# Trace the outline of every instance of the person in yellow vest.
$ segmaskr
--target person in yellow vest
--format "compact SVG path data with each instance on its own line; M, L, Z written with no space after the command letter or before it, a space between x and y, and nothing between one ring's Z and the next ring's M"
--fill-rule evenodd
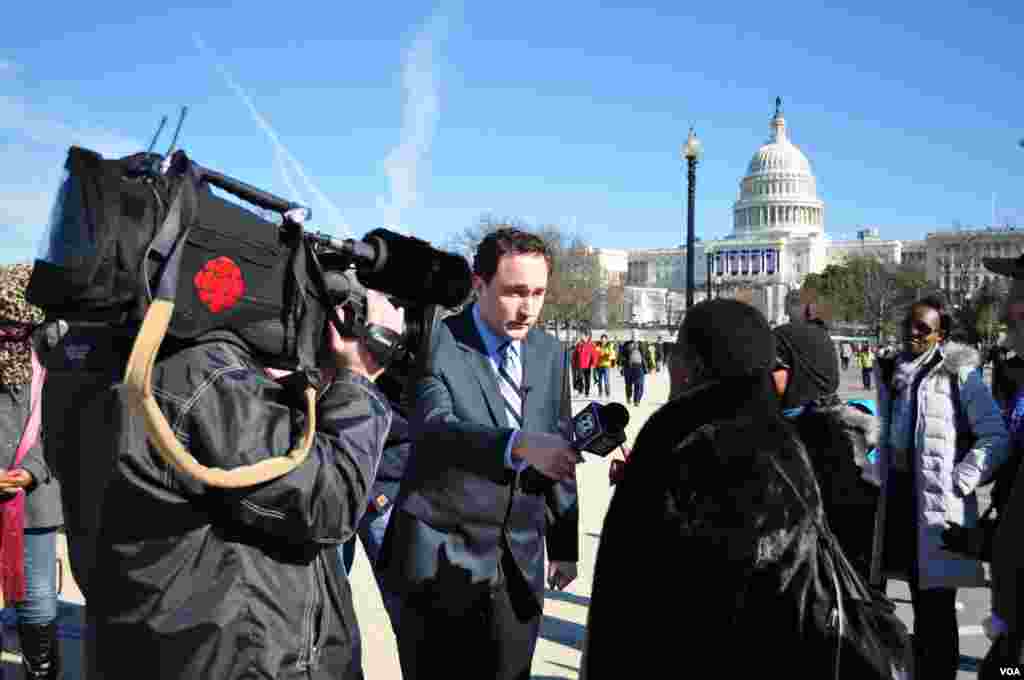
M863 386L865 390L871 390L872 376L874 361L874 353L871 347L865 344L861 346L856 355L857 364L861 368L862 372Z
M616 360L617 350L614 344L610 342L606 334L601 336L601 339L597 346L598 353L596 371L596 381L598 389L598 397L603 395L610 398L610 369L615 366Z

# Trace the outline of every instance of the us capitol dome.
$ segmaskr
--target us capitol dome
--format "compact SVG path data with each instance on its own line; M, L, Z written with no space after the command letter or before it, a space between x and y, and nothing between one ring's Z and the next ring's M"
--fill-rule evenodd
M824 232L824 203L817 198L816 181L809 161L800 149L790 141L781 109L781 99L776 99L776 112L770 121L770 139L755 152L748 166L747 173L740 183L740 193L733 210L734 235L741 236L771 232L795 235L820 234Z
M826 260L825 205L817 196L816 180L807 156L790 140L781 105L781 98L777 98L775 112L771 119L769 140L754 153L740 182L738 199L733 205L733 228L731 236L705 243L713 294L740 298L758 307L773 324L784 323L787 319L785 299L788 292L797 288L806 274L823 269Z

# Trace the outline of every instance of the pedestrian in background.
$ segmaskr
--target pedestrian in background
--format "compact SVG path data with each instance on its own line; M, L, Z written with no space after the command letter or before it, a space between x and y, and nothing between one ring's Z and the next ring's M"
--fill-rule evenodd
M652 374L660 370L658 359L657 351L654 343L646 343L646 352L648 361L649 373Z
M847 342L842 343L841 354L842 370L845 371L849 369L850 362L853 352L851 345Z
M610 342L606 334L601 336L601 340L597 347L597 366L595 370L596 381L598 390L598 397L604 396L610 398L610 373L615 364L617 350L613 343Z
M578 363L580 368L582 387L583 385L582 393L586 398L590 398L590 393L593 375L593 370L597 365L597 348L592 339L592 334L588 332L582 342L576 347L579 354Z
M979 360L977 350L945 340L953 323L940 299L926 298L912 304L903 323L905 350L893 359L878 362L879 460L881 487L872 554L872 583L879 584L884 577L902 578L909 582L914 616L915 677L931 680L955 680L959 663L959 633L955 606L957 588L985 586L982 564L973 558L944 549L941 536L949 521L969 528L977 524L979 503L974 489L989 480L1008 455L1008 437L1005 424L988 388L976 370Z
M623 373L626 385L627 404L631 403L635 406L638 406L644 394L645 375L650 371L649 359L643 345L634 334L634 339L625 344L623 350Z
M872 376L875 356L868 345L864 344L857 353L856 357L858 365L861 369L863 386L864 390L870 390L872 386Z
M571 366L573 387L577 395L583 394L583 377L581 365L583 338L578 338L573 348L571 356Z

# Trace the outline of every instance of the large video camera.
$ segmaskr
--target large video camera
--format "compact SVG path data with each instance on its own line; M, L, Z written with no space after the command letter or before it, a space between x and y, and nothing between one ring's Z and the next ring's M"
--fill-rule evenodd
M315 376L312 371L327 357L327 323L333 323L342 336L365 338L397 361L391 369L411 381L425 358L441 309L458 306L468 297L472 278L465 258L434 249L429 243L380 228L359 239L340 240L304 229L310 210L196 163L180 150L166 156L145 152L119 159L106 159L92 151L72 146L68 154L63 182L54 203L43 251L34 268L25 297L45 312L48 320L66 325L64 345L58 357L77 400L88 397L75 370L86 368L107 375L114 363L123 368L123 386L145 422L147 434L167 463L210 486L248 487L287 473L307 455L315 432ZM158 355L219 332L234 333L267 366L294 371L307 381L296 390L307 411L306 430L299 445L289 454L228 471L203 467L181 446L154 399L150 379ZM406 308L407 335L403 338L376 337L367 323L364 287L381 291ZM269 220L211 191L214 186L256 207L280 215L280 222ZM335 310L339 304L346 312L341 319Z

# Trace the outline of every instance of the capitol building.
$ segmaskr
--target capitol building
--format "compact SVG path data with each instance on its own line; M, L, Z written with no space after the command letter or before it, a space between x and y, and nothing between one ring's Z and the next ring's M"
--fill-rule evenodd
M739 184L738 196L732 207L732 232L717 240L697 240L695 244L695 302L710 297L733 297L757 306L771 323L780 324L789 321L789 301L810 273L820 273L831 264L841 264L851 256L869 256L882 262L916 267L948 294L969 296L994 276L982 266L983 257L1014 257L1024 254L1024 231L1007 225L965 231L922 228L923 240L882 240L877 228L858 227L855 235L837 239L826 234L826 204L819 198L817 180L809 160L792 140L778 97L766 142L755 151ZM624 284L624 308L618 316L628 323L643 325L677 325L685 312L685 245L675 248L616 250L596 248L607 285ZM594 326L600 327L609 319L606 301L600 300L595 307Z
M807 156L791 141L781 106L781 100L777 98L768 141L755 152L740 183L738 198L733 207L733 232L727 238L704 243L705 254L710 265L712 291L744 299L759 308L772 323L783 323L788 319L787 296L791 291L798 290L806 274L821 272L829 263L837 263L849 255L873 255L890 262L900 262L900 241L882 241L875 230L862 230L855 240L832 241L825 233L826 206L818 196L817 181Z

